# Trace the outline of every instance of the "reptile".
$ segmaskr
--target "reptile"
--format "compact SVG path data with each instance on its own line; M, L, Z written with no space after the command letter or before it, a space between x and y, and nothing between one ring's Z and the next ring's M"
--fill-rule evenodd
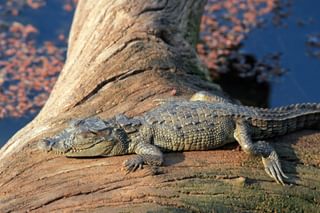
M109 120L104 120L98 117L71 120L69 126L54 136L42 139L38 143L38 147L42 150L60 154L70 157L112 156L130 154L137 154L124 162L124 169L128 172L133 172L147 164L153 166L160 166L164 160L163 152L202 150L211 150L232 142L237 141L244 152L261 157L266 173L278 183L284 184L284 179L288 178L283 171L276 151L265 139L286 134L304 128L311 128L320 129L320 103L312 103L296 104L278 108L268 109L244 106L227 99L202 91L192 96L190 100L170 100L153 109L139 116L130 118L122 114L117 115Z

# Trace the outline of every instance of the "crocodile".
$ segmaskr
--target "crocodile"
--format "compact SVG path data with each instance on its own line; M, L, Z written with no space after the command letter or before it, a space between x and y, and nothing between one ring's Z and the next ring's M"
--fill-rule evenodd
M296 104L278 108L268 109L244 106L231 100L220 97L201 91L192 96L190 100L173 100L165 101L156 108L141 115L130 118L122 114L117 115L109 120L104 120L98 117L90 117L83 119L76 119L71 121L69 126L54 136L42 139L38 143L38 147L42 150L60 154L70 157L112 156L130 154L137 154L124 162L124 169L128 172L133 172L147 164L153 166L161 166L164 160L163 152L202 150L210 150L237 141L244 152L261 157L266 173L278 183L284 184L284 180L288 178L282 170L279 158L275 150L265 139L286 134L304 128L311 128L320 129L320 103L312 103Z

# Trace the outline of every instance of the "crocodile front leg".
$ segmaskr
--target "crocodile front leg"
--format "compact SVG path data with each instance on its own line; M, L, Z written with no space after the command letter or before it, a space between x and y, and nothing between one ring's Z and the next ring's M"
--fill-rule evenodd
M153 166L160 166L163 162L163 155L159 148L151 144L142 142L136 145L135 150L134 150L137 155L129 159L124 162L124 167L127 172L133 172L139 168L143 168L143 164L147 164Z
M281 168L281 165L277 154L273 147L268 144L267 142L263 141L259 141L253 144L251 138L250 133L250 129L247 124L246 121L241 120L237 120L236 123L236 128L234 133L234 137L238 142L244 151L247 153L262 157L262 161L264 165L266 173L271 177L278 183L280 183L284 185L283 178L288 178L284 173Z

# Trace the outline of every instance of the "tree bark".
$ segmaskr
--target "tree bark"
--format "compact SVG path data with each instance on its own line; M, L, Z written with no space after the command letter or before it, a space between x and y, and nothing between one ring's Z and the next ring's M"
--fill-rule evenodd
M261 211L296 210L315 211L320 206L319 176L320 172L319 145L320 134L310 131L293 134L276 140L275 148L279 151L286 173L290 175L292 186L279 186L265 174L260 159L249 157L234 146L226 147L220 150L182 153L170 153L165 155L165 164L159 175L151 176L143 170L127 175L121 169L122 162L129 156L122 156L109 158L73 159L43 153L37 150L35 142L43 137L50 136L65 127L70 119L97 116L107 119L118 113L124 113L130 116L140 114L154 107L156 103L151 100L173 96L189 97L193 93L200 90L208 90L218 95L224 96L218 86L210 82L206 68L201 65L194 48L197 41L200 19L206 0L186 0L182 1L164 0L151 1L107 0L80 0L76 12L71 30L66 63L52 92L49 99L37 117L29 124L17 133L0 151L0 212L23 211L59 211L92 210L104 212L139 212L154 211L167 212L194 211L198 212L223 211Z

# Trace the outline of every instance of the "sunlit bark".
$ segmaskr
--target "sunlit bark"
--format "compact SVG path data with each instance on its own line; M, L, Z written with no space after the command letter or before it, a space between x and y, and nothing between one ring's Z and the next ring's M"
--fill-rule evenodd
M164 1L97 0L93 3L87 0L80 0L72 26L66 63L48 101L37 117L28 125L16 134L0 151L0 212L33 210L40 211L92 209L102 211L126 211L143 212L147 210L162 210L167 211L179 208L187 210L206 212L215 209L251 210L272 211L283 207L311 209L313 204L319 205L319 180L315 179L319 171L319 159L314 156L320 151L316 141L320 136L315 134L297 141L298 133L282 139L292 143L278 143L281 157L285 157L285 170L292 178L297 173L301 179L293 182L298 184L290 189L276 184L264 173L260 159L247 157L243 152L228 147L224 150L167 154L162 174L155 176L148 176L144 170L128 175L121 171L121 162L129 156L91 159L70 159L40 152L34 144L40 138L51 135L63 128L70 119L94 115L109 118L118 113L125 113L130 116L139 114L154 107L153 99L174 96L187 96L198 90L209 90L215 93L221 92L216 85L209 82L207 72L198 59L194 48L197 40L199 22L205 0ZM297 167L298 158L302 164ZM311 152L312 158L305 154Z

